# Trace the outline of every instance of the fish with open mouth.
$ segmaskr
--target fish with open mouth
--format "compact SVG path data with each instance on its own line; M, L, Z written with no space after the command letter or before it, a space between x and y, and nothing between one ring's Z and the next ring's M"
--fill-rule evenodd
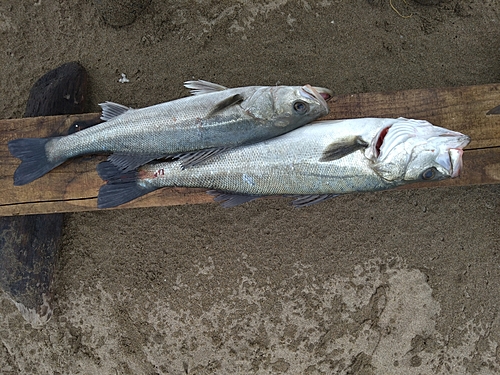
M340 194L383 190L409 183L430 181L458 177L462 167L462 150L471 139L463 134L433 125L427 121L402 118L395 119L363 118L331 121L317 121L275 138L260 143L235 148L185 170L181 169L178 161L148 164L135 171L123 173L109 162L100 163L97 168L99 175L108 182L100 188L98 199L98 208L107 208L120 205L160 188L176 186L205 188L225 207L231 207L264 196L276 195L295 196L294 207L306 206Z
M23 138L10 141L8 146L12 155L22 160L14 175L14 185L24 185L42 176L68 159L85 154L110 153L109 161L123 171L132 170L153 160L168 156L176 156L184 169L236 146L258 142L280 135L310 122L329 113L326 101L334 94L329 89L309 86L253 86L229 88L202 80L185 82L185 86L195 95L135 110L109 101L102 104L102 123L70 135L48 138Z

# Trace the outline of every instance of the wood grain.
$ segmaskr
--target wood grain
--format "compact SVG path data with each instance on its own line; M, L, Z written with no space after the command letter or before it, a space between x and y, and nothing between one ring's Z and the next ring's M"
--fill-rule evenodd
M433 183L407 185L405 188L418 188L436 186L457 186L500 183L500 115L487 113L500 104L500 84L450 88L410 90L388 93L366 93L337 96L329 100L330 114L323 119L335 119L369 117L403 117L425 119L436 125L462 132L470 136L472 140L464 154L464 172L460 178ZM44 137L65 134L75 122L97 121L99 114L93 114L0 120L0 210L0 216L20 215L40 213L68 212L96 210L96 199L99 188L103 183L94 170L98 162L104 160L105 156L89 156L77 158L67 162L36 181L20 187L13 186L13 174L20 161L12 157L8 151L7 144L9 140L25 137ZM203 203L211 202L212 198L199 189L175 188L166 188L119 207L124 208Z

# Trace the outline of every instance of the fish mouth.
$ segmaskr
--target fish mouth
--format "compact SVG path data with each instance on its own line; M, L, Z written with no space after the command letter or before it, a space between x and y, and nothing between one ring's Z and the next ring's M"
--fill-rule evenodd
M318 101L326 107L328 107L326 101L331 99L333 96L333 91L326 88L318 87L314 87L310 85L306 85L301 87L300 92L302 96L309 98L318 100Z
M448 149L449 162L444 163L437 159L438 163L449 170L450 176L451 178L455 178L459 176L463 168L463 148L467 146L470 141L470 137L467 136L460 133L451 132L451 134L444 134L441 136L446 136L453 137L453 140L449 140L454 144ZM460 136L455 135L460 134Z
M451 142L455 145L452 147L449 148L451 149L462 149L466 147L470 142L470 137L461 133L457 132L450 131L447 133L441 134L440 137L452 137Z
M329 89L321 87L312 87L312 89L316 91L325 101L329 101L333 96L333 91Z
M459 148L453 148L448 151L451 163L451 175L450 173L451 178L455 178L459 176L463 168L463 159L462 161L463 150Z

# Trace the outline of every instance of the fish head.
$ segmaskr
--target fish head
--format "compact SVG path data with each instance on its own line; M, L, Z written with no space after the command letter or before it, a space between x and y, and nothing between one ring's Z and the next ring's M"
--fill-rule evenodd
M255 118L269 122L278 127L288 127L295 128L299 126L304 125L322 116L328 114L329 110L326 100L330 99L334 94L331 90L324 88L307 85L303 86L285 86L263 87L253 93L251 97L245 100L241 105L246 111L249 114Z
M374 162L373 170L387 181L402 183L438 180L458 177L462 168L462 160L463 148L470 142L470 138L464 134L433 125L423 120L412 120L401 118L393 124L380 130L370 144L364 154Z

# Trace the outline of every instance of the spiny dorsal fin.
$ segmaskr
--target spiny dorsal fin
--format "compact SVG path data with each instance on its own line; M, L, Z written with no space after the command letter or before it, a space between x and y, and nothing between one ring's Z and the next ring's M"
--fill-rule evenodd
M104 103L100 103L99 106L101 106L102 110L101 120L106 121L107 121L113 118L121 115L130 110L132 110L132 108L119 104L108 101Z
M223 86L203 80L199 80L195 81L187 81L183 84L186 88L190 89L190 93L193 95L198 95L226 90L227 88Z
M365 149L369 144L363 140L358 136L349 139L345 139L331 144L324 150L322 156L319 161L321 162L325 162L337 160L360 149Z
M244 100L243 96L239 94L235 94L223 100L217 104L207 116L208 117L209 117L227 108L237 104L243 101Z

